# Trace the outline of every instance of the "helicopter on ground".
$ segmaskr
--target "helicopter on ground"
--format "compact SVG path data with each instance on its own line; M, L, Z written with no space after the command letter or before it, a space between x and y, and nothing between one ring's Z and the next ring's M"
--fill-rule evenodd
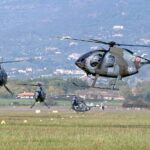
M14 93L6 86L8 85L6 85L8 80L8 76L5 70L1 65L1 64L8 63L12 63L26 61L28 60L17 60L15 61L0 61L0 87L4 87L13 97Z
M78 67L84 71L87 75L88 76L92 75L94 78L91 86L89 87L95 88L106 89L115 90L119 90L119 88L117 88L117 82L123 78L129 76L136 74L140 71L139 70L143 65L150 64L150 60L141 56L136 55L135 53L130 50L125 48L121 48L120 46L143 47L150 47L150 45L141 45L135 44L137 45L129 44L123 44L117 43L113 41L109 42L105 42L100 40L92 39L86 40L73 38L69 37L64 37L66 38L61 38L64 39L85 42L101 44L107 45L109 46L108 50L103 48L87 52L78 58L75 63ZM99 77L115 78L114 82L110 82L108 87L97 87L95 86L98 78ZM75 83L72 83L77 86L79 86Z
M37 87L37 88L34 93L34 97L35 101L31 106L31 108L33 108L37 102L44 103L44 105L48 107L49 109L49 105L45 102L46 96L46 94L43 88L44 85L42 83L38 83L36 84L18 84L20 85L29 86L33 86Z
M71 104L72 107L71 107L74 111L79 112L85 112L91 110L91 108L99 106L100 105L94 105L90 106L86 104L84 100L79 97L78 97L74 95L72 99Z

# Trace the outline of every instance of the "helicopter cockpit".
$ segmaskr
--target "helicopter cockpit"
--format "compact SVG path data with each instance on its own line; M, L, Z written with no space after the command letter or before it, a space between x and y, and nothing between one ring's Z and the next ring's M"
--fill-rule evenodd
M105 56L106 50L94 50L96 51L91 51L87 53L86 54L81 56L75 63L77 66L83 70L86 70L84 71L88 72L88 68L92 68L90 69L97 67L100 63L102 61L104 54Z

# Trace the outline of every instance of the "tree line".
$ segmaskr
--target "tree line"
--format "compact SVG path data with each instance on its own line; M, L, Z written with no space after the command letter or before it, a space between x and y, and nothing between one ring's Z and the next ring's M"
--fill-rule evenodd
M59 95L63 95L67 94L72 93L76 90L80 89L84 89L84 85L85 87L87 86L87 82L77 78L71 78L65 79L57 77L52 77L50 78L39 78L32 80L9 80L7 85L15 94L16 95L25 91L28 92L33 92L37 89L36 88L35 86L25 85L19 85L22 84L36 84L40 82L41 83L44 85L43 87L48 96ZM1 87L0 92L0 97L11 98L10 94L4 89L6 88ZM79 85L79 87L76 86L72 83L75 83Z
M43 83L44 84L44 88L47 94L47 96L64 95L75 93L76 90L85 89L85 88L88 84L87 82L82 80L78 78L71 78L65 79L58 77L51 77L49 78L39 78L32 80L9 80L8 82L8 86L15 94L16 95L25 91L28 92L34 92L36 89L36 87L30 86L26 85L28 86L18 85L21 84L25 83L28 84L35 84L39 82ZM125 100L123 105L126 107L130 106L150 107L150 81L144 81L138 82L136 86L134 87L130 87L130 86L127 82L123 81L122 81L119 83L120 93L121 96L124 96ZM10 94L3 88L1 86L0 93L0 97L11 98ZM76 86L72 83L75 83L80 86Z

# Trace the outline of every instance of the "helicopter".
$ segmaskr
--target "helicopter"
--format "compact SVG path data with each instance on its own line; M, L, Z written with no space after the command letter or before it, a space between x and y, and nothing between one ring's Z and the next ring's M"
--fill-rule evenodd
M37 88L34 93L34 97L35 101L31 106L30 108L33 108L37 102L43 103L41 102L43 102L45 106L47 106L49 109L49 105L45 102L46 96L46 94L43 88L44 84L43 86L42 83L39 83L35 84L20 84L18 85L31 86L37 87Z
M4 87L13 97L14 93L7 87L6 83L7 85L8 76L5 70L1 65L1 64L8 63L12 63L26 61L28 60L17 60L15 61L0 61L0 87Z
M129 44L123 44L117 43L113 41L109 42L105 42L100 40L92 39L87 40L68 37L64 37L60 39L63 39L77 41L93 43L108 45L109 46L108 50L103 48L87 52L81 56L76 60L75 65L79 67L82 70L90 77L91 74L94 78L92 84L88 87L96 88L112 90L119 90L119 88L117 88L117 84L119 80L122 80L122 78L130 76L138 73L140 68L146 64L150 64L150 60L141 56L136 55L135 53L128 49L120 47L122 46L127 47L125 46L136 47L145 47L149 48L150 46L150 45L141 45L135 44L137 45ZM112 78L116 79L114 81L109 83L108 87L95 87L97 80L100 77ZM76 86L80 86L75 83L72 83ZM56 37L59 38L61 37Z
M76 112L85 112L91 110L91 108L99 106L100 105L95 105L91 106L87 105L84 100L82 100L79 96L78 98L75 94L72 99L71 104L72 107L71 108Z

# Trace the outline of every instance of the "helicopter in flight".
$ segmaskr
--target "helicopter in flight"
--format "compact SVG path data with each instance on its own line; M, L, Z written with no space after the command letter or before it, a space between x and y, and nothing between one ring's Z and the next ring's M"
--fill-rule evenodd
M49 105L45 102L46 96L46 94L43 88L44 85L42 83L39 83L35 84L20 84L18 85L31 86L37 87L34 93L34 97L35 101L31 106L30 108L33 108L37 102L44 103L44 105L48 107L49 109Z
M15 61L0 61L0 87L4 87L13 97L14 93L6 86L8 85L6 85L8 80L8 76L5 70L2 66L2 64L8 63L12 63L26 61L28 60L17 60Z
M127 47L125 46L136 47L145 47L149 48L150 46L150 45L141 45L135 44L137 45L129 44L123 44L117 43L113 41L109 42L105 42L100 40L92 39L86 40L82 39L78 39L69 37L64 37L66 38L60 38L63 39L77 41L93 43L108 45L109 46L108 50L103 48L87 52L78 58L75 63L78 67L84 71L89 77L90 75L94 76L94 78L91 86L89 87L95 88L106 89L115 90L119 90L119 88L117 88L117 85L118 81L125 77L127 77L138 73L140 68L146 64L150 64L150 60L141 56L136 55L135 53L128 49L124 48L120 46ZM108 87L95 87L97 80L100 77L115 78L114 83L110 82L108 86ZM77 86L79 86L75 83L72 83Z

